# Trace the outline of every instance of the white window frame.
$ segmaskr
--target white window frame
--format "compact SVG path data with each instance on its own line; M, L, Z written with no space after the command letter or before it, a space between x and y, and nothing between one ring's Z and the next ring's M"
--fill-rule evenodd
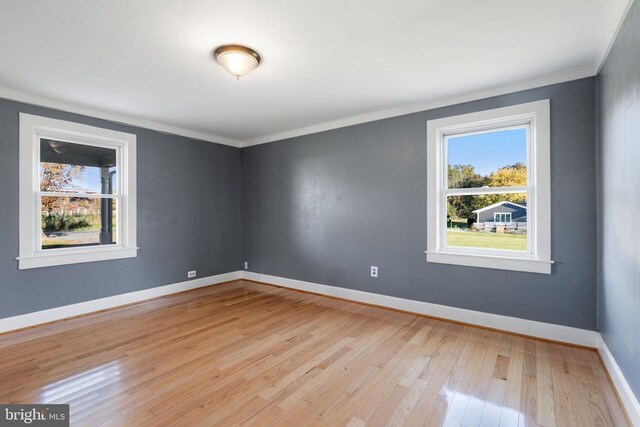
M19 182L19 245L18 268L24 269L135 257L137 256L136 231L136 135L50 118L20 113ZM110 197L117 198L116 206L118 222L116 244L111 245L48 249L43 250L41 246L40 164L40 141L44 138L67 142L115 149L117 153L118 179L117 187L120 194ZM105 195L95 194L89 197L104 198ZM61 192L61 196L70 196Z
M543 100L522 104L427 121L427 246L426 257L428 262L518 271L551 274L550 205L550 100ZM447 137L495 131L523 127L528 127L527 154L527 187L493 187L448 189ZM527 251L516 251L446 246L446 219L447 195L476 195L519 192L527 194Z
M512 213L506 212L495 212L494 215L494 223L503 224L512 224ZM498 222L497 217L503 215L504 215L505 221L499 221Z

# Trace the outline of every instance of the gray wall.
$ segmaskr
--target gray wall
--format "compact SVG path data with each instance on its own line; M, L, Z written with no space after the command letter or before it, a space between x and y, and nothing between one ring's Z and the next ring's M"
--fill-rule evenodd
M156 132L0 99L0 318L183 281L188 270L196 269L201 277L238 270L241 253L241 153L239 149ZM19 111L137 134L137 184L138 258L133 258L18 271L15 258L18 254L18 115Z
M640 215L640 5L636 0L631 8L598 79L599 136L600 254L599 311L601 333L635 394L640 397L640 231L638 223Z
M315 134L241 150L0 99L0 292L0 318L182 281L188 270L197 269L200 277L236 270L240 259L248 260L252 271L430 302L590 329L595 329L596 241L589 237L595 228L595 80L587 79ZM425 263L426 241L426 120L547 98L552 99L552 253L556 263L551 276ZM25 112L134 133L138 136L138 243L141 249L137 258L18 271L15 259L18 252L18 112ZM380 266L380 278L369 278L369 265Z
M595 79L576 81L434 110L343 128L243 149L243 252L251 271L399 297L595 330L596 296L596 262ZM424 254L426 247L426 121L431 119L537 100L551 98L552 152L552 255L556 262L552 276L428 263ZM380 266L380 278L368 277L370 265Z

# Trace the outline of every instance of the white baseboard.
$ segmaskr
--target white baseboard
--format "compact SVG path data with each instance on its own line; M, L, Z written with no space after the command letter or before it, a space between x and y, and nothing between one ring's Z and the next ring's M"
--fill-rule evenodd
M84 302L6 318L0 320L0 333L28 327L124 305L184 291L243 278L256 281L379 306L392 308L409 312L481 326L551 340L595 348L599 348L599 333L592 331L500 315L423 302L344 288L243 271L237 271L143 290Z
M640 426L640 404L634 394L602 337L598 332L576 328L458 308L388 296L372 293L280 277L244 271L241 276L245 279L345 299L445 319L516 333L539 338L594 348L598 351L601 357L631 421L634 426Z
M12 317L0 319L0 333L28 327L76 316L133 303L180 292L234 280L242 278L242 271L236 271L167 285L103 298L54 308Z
M625 378L621 370L605 342L602 336L598 334L599 341L598 344L598 351L605 365L613 384L616 389L624 407L631 421L633 426L640 426L640 404L639 402Z
M597 348L600 355L627 412L633 424L640 426L640 405L604 340L598 332L535 321L429 303L309 282L244 271L231 272L94 300L45 310L7 318L0 319L0 333L15 330L146 300L198 288L244 278L250 280L379 306L506 331L544 339Z
M494 314L441 305L349 289L244 271L243 278L256 281L345 299L434 317L451 320L534 337L594 348L598 348L598 333L593 331Z

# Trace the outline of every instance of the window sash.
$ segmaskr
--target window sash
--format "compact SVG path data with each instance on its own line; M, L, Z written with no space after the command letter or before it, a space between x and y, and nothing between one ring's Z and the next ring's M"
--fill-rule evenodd
M517 193L526 193L530 191L530 187L526 186L519 187L490 187L468 188L444 189L441 190L442 193L448 196L478 195L506 194Z
M527 119L516 119L514 120L506 119L501 123L482 125L476 125L472 123L458 127L457 129L448 130L442 137L446 140L451 137L455 138L478 135L503 131L522 129L527 129L528 133L530 129L530 121Z
M35 145L36 156L35 163L38 169L38 178L35 184L37 185L36 196L37 201L36 208L37 214L35 227L36 229L35 254L62 252L67 252L80 253L85 251L99 249L102 247L107 247L111 249L123 248L123 238L122 231L124 227L121 227L122 191L117 191L122 188L122 180L123 176L120 166L123 162L121 156L123 152L120 144L108 143L85 138L78 138L62 133L47 133L47 136L40 135L36 138ZM116 243L107 245L76 246L65 248L52 248L44 249L42 246L42 231L41 227L42 213L42 197L57 197L103 199L111 199L116 201ZM116 174L115 192L110 194L78 192L52 191L45 191L39 190L42 178L41 162L41 154L40 145L43 139L52 139L73 144L106 148L115 150L116 160L115 170Z
M122 198L120 194L104 195L98 195L92 194L86 195L82 195L75 193L43 192L39 191L37 195L37 217L39 221L36 228L36 241L35 252L39 254L44 253L50 253L53 251L67 252L94 249L102 247L115 248L123 248L122 240L123 238L123 227L121 226ZM116 243L107 245L95 245L80 247L75 246L67 248L52 248L44 249L42 246L42 231L40 222L42 221L42 197L59 197L82 198L107 199L116 200Z
M531 196L531 191L490 192L476 193L482 195L504 194L507 193L512 194L527 193L527 251L502 249L482 248L451 246L447 245L447 223L446 219L447 211L447 197L453 195L461 195L459 194L447 194L447 191L441 191L442 196L439 201L441 214L440 217L444 219L441 223L439 229L439 252L453 253L487 255L497 256L502 255L510 257L531 258L535 258L536 252L533 246L535 241L533 232L535 232L536 227L531 221L531 216L529 211L534 203L530 202Z
M48 132L44 135L38 133L36 138L34 150L35 157L34 161L37 166L37 178L35 184L36 186L35 191L42 193L51 193L46 195L60 196L77 195L80 197L99 197L117 195L122 194L124 181L123 176L125 171L121 167L124 163L124 155L123 144L112 141L108 142L85 137L84 139L58 132ZM42 165L40 146L42 139L54 139L58 141L81 145L112 149L116 151L116 166L115 164L116 176L115 191L111 194L90 193L78 192L42 191L40 188L42 178L41 163Z
M40 191L35 192L39 196L61 197L82 198L110 198L115 199L123 196L120 194L101 194L97 193L67 192L62 192Z
M527 216L527 247L526 251L502 249L462 247L447 245L447 198L451 196L477 195L516 194L526 194L528 204L527 210L529 215L531 207L536 205L533 198L535 194L534 179L532 163L533 155L532 133L533 125L531 118L520 118L514 119L508 118L503 120L499 120L492 124L479 125L465 124L459 130L448 131L441 134L437 142L440 153L440 188L436 191L440 194L438 198L440 217L437 240L439 242L437 250L443 252L494 255L502 255L511 257L534 258L536 253L534 234L536 229L535 220L535 213ZM448 153L448 138L490 133L513 129L522 129L526 129L526 154L527 186L496 187L449 188L448 172L449 168Z
M531 130L532 124L530 120L526 120L520 119L519 124L513 125L505 125L497 124L493 126L480 126L479 130L475 130L456 132L448 132L443 134L441 138L442 148L442 159L444 163L443 173L447 176L443 176L442 184L443 190L447 191L468 190L472 190L491 192L497 191L510 192L514 192L514 189L526 189L530 185L531 181L530 170L529 166L531 158ZM526 155L527 179L527 185L523 186L503 187L483 187L453 188L449 188L448 169L449 165L448 152L448 143L450 138L455 138L471 136L519 129L526 129ZM473 194L482 194L480 193L470 193ZM506 190L511 188L511 191Z

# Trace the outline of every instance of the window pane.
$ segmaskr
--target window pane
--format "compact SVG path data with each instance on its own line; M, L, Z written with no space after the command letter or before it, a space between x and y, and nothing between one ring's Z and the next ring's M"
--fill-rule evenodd
M116 180L115 174L117 169L115 149L58 141L43 138L40 142L40 187L41 191L100 194L116 194Z
M467 188L509 186L527 186L527 180L526 156L527 150L527 128L518 128L491 132L447 137L448 174L449 188Z
M42 249L49 249L84 246L107 245L116 243L117 230L116 199L97 198L61 197L41 196L42 215L41 219Z
M447 217L446 246L453 247L466 247L492 249L523 251L527 251L527 202L525 193L511 193L507 194L497 194L466 196L451 196L447 198Z

